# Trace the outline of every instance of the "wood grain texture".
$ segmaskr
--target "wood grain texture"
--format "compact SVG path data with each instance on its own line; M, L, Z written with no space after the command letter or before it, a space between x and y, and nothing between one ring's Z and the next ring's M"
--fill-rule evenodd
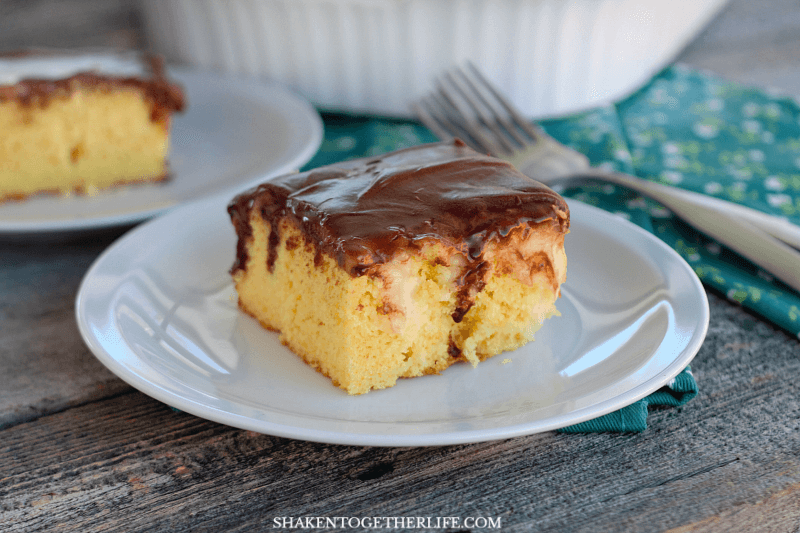
M89 241L22 243L0 243L0 361L0 428L129 389L96 360L81 339L75 320L74 303L80 281L93 260L120 232L113 232L109 235L93 235Z
M731 509L727 509L718 515L710 517L698 523L690 524L672 530L668 533L685 533L701 530L707 533L728 533L734 531L752 531L776 533L787 532L796 533L800 528L796 517L798 508L800 508L800 487L794 485L754 504L743 504Z
M427 448L375 448L326 445L272 437L224 426L176 411L128 387L102 367L81 342L72 310L78 284L93 260L124 230L81 240L22 243L0 240L0 531L262 531L280 516L500 516L504 531L650 532L799 531L800 521L800 342L712 293L710 334L692 365L701 393L683 408L652 410L647 431L641 434L566 435L550 433L480 444ZM795 0L774 0L764 3L735 0L678 59L686 64L712 70L728 78L800 94L800 4ZM0 3L0 50L31 46L145 46L135 2L120 0L8 0Z
M742 83L780 90L793 95L800 95L800 39L800 11L797 0L770 0L763 2L753 2L734 0L706 30L686 48L678 59L696 68L706 69L722 74L725 78Z
M800 393L795 377L800 371L798 342L715 296L710 334L693 365L702 393L681 409L662 409L651 412L650 429L641 434L609 435L565 435L550 433L489 443L429 448L378 448L325 445L265 436L216 424L172 409L137 392L124 393L10 427L0 433L0 529L7 531L86 531L101 520L107 531L252 531L280 516L501 516L504 531L659 531L691 525L692 530L711 530L747 518L781 532L800 525L800 508L792 505L800 495Z

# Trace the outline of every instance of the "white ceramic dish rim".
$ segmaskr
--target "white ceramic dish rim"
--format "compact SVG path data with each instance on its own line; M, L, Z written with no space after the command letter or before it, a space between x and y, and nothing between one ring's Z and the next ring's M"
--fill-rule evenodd
M99 256L87 273L81 285L75 304L77 324L84 340L96 357L114 373L134 387L154 398L176 408L203 418L231 426L281 437L344 445L409 446L448 445L502 439L547 431L582 422L615 411L644 397L665 385L685 368L697 353L706 335L709 317L708 304L704 289L689 265L675 252L664 243L641 228L601 210L572 200L570 204L574 215L587 212L597 219L615 226L627 238L647 243L663 254L660 258L669 268L673 276L681 276L686 297L696 306L697 320L683 349L667 364L656 373L633 387L593 405L544 420L484 429L441 433L437 431L405 434L357 431L327 430L293 425L294 416L268 409L256 416L241 414L241 411L253 412L252 408L246 406L237 413L214 405L213 398L205 403L164 389L142 378L122 365L107 347L131 351L120 338L117 343L98 338L95 328L87 319L86 303L91 284L103 270L105 262L112 260L117 250L157 225L169 224L171 218L180 216L193 206L188 206L155 220L149 221L126 235ZM380 429L381 422L353 422L355 426ZM201 203L205 205L214 205L214 199Z

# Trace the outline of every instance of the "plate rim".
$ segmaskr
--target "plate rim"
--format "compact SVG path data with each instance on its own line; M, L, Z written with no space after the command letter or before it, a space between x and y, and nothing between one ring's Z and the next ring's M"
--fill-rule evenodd
M97 257L82 279L75 301L75 315L80 334L94 356L115 375L141 392L165 404L199 417L229 426L279 437L340 445L397 447L410 446L440 446L492 441L550 431L596 418L630 405L661 388L685 369L698 352L704 341L709 327L710 313L707 295L699 279L687 261L663 241L644 229L621 217L574 199L567 199L572 211L575 205L580 205L579 209L625 226L659 248L682 268L692 285L690 293L697 297L699 321L691 332L691 338L684 349L662 369L630 389L592 405L545 419L547 423L537 422L526 422L487 429L483 428L461 431L394 434L320 430L270 421L268 415L261 420L219 409L214 406L200 403L152 384L138 374L130 372L91 334L89 324L84 317L87 287L95 273L109 257L139 234L140 229L163 222L166 217L179 216L180 212L194 208L187 205L165 216L148 221L119 239ZM221 199L216 197L204 200L213 204Z
M256 91L263 91L265 97L275 98L278 94L282 101L290 101L294 111L299 110L302 114L293 115L291 122L302 121L309 134L301 150L291 155L289 160L277 167L261 171L245 182L164 206L145 208L124 213L91 217L76 217L66 220L22 221L0 220L0 237L34 237L38 235L59 236L115 228L136 224L166 213L190 203L204 200L217 195L233 196L237 192L246 189L272 175L284 174L298 169L311 160L323 142L324 136L324 124L318 110L308 101L289 87L278 82L256 78L222 74L212 71L180 66L169 65L168 70L170 78L183 86L187 95L187 99L191 97L185 79L195 77L194 83L206 82L232 84L239 90ZM102 197L87 197L86 202L102 201ZM58 200L59 196L53 195L45 198ZM193 109L189 100L189 113Z

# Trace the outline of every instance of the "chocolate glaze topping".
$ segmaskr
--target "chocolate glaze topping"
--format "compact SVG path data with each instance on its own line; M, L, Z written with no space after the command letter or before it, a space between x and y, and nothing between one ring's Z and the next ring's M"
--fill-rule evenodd
M359 159L275 178L235 198L227 208L239 237L237 258L230 272L245 269L247 260L245 242L252 233L248 210L257 209L274 230L284 217L298 227L320 254L327 254L353 276L369 274L375 267L390 260L395 252L420 246L427 241L436 240L454 248L466 257L467 265L458 281L460 293L454 319L459 322L471 305L472 297L481 290L488 265L481 256L486 244L504 238L514 227L550 224L565 234L569 226L568 206L560 196L544 185L522 174L505 161L479 154L457 140L409 148L378 157ZM274 263L279 239L276 231L272 231L267 261L270 270Z
M159 56L141 55L140 59L142 64L142 76L114 76L95 71L80 72L62 79L45 79L29 78L21 80L12 85L0 85L0 103L11 100L15 100L24 106L46 107L53 98L68 94L77 87L92 87L106 89L117 87L132 87L142 91L146 96L151 108L151 121L158 122L167 120L172 112L184 110L185 104L184 93L179 86L169 81L165 74L163 59ZM5 58L22 60L32 56L49 56L56 55L55 51L27 50L2 54ZM64 52L65 55L77 55L73 52Z

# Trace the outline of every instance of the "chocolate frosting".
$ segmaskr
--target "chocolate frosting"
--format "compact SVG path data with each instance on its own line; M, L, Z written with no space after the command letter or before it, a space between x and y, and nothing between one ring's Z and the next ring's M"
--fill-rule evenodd
M488 267L481 257L487 243L505 238L514 227L550 224L565 234L569 226L569 210L563 198L544 185L522 174L507 162L477 153L458 140L409 148L377 157L359 159L275 178L235 198L227 208L239 237L237 258L231 272L244 269L247 261L246 240L252 233L249 217L250 208L258 210L274 231L282 218L287 218L300 229L319 254L328 255L353 276L368 274L377 265L390 261L395 252L435 240L453 248L467 259L467 266L459 282L465 293L474 294L482 288L483 274ZM267 259L269 269L274 264L279 235L272 230Z
M185 106L185 97L181 88L166 77L163 60L160 56L142 54L137 57L141 63L142 74L135 76L119 76L96 71L79 72L73 75L60 79L38 78L25 78L11 85L0 85L0 103L11 100L17 101L24 106L46 107L52 98L69 93L76 87L99 87L103 88L122 87L132 87L142 91L150 104L152 122L159 122L167 120L173 112L183 110ZM50 50L26 50L1 54L3 58L23 61L27 58L41 56L55 56L61 54L65 56L78 56L76 52L58 52Z

